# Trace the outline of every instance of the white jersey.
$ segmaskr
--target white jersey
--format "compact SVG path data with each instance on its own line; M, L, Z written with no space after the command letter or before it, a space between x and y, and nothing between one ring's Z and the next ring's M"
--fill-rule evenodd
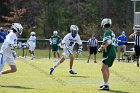
M71 33L69 33L63 38L62 43L63 44L65 44L69 49L73 50L73 48L75 44L75 43L79 43L77 44L82 45L82 42L79 35L77 34L75 38L72 37Z
M1 52L4 53L10 53L11 52L12 54L12 50L13 51L16 46L17 48L17 38L16 34L12 31L6 36L6 38L3 44L2 43Z
M36 47L36 36L30 36L30 37L27 42L28 42L30 48L31 47Z

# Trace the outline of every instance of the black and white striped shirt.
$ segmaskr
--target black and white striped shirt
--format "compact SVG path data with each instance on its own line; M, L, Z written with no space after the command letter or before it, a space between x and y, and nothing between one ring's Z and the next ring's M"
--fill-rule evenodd
M140 46L140 35L135 35L135 45Z
M98 40L96 39L90 38L87 43L90 47L96 47L98 44Z

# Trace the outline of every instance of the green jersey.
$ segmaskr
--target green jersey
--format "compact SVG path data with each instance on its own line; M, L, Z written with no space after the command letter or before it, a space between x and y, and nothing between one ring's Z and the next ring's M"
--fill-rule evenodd
M103 43L106 43L107 40L111 40L113 42L104 50L103 55L104 58L111 57L116 57L115 41L116 41L116 40L114 32L110 29L105 29L104 35L103 38Z
M60 36L56 35L52 35L54 36L51 36L50 41L51 45L58 45L61 41L61 40Z

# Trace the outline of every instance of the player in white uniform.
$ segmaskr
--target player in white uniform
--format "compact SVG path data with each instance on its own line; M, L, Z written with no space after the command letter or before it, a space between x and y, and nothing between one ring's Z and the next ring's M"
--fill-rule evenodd
M0 53L0 75L5 74L12 73L17 71L15 60L16 56L16 51L15 53L14 48L18 47L17 46L17 37L21 35L22 33L23 28L21 24L17 23L13 23L11 27L12 31L7 35L5 40L3 44L2 45ZM4 66L5 62L10 66L10 69L9 69L2 71L2 70Z
M33 60L35 56L34 57L34 52L36 45L36 38L35 34L37 34L35 32L31 32L30 35L30 37L27 42L29 46L29 53L30 53L32 58L30 59Z
M70 68L69 73L72 74L78 74L72 70L73 63L74 59L73 52L73 48L76 42L77 43L79 44L79 48L77 52L77 54L80 54L82 51L82 42L79 35L78 34L78 30L79 30L77 26L75 25L71 25L70 29L71 33L68 33L63 39L61 43L63 48L63 50L64 52L62 57L54 67L50 68L50 75L52 75L52 73L56 67L62 63L63 61L64 63L64 61L68 56L70 59Z

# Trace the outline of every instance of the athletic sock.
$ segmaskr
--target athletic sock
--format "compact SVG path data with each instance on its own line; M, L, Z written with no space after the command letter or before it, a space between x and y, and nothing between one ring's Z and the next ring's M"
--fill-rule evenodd
M60 65L60 61L58 61L56 65L53 67L54 69Z
M108 85L108 82L104 82L103 86L104 85Z
M0 72L0 75L2 75L2 72Z

